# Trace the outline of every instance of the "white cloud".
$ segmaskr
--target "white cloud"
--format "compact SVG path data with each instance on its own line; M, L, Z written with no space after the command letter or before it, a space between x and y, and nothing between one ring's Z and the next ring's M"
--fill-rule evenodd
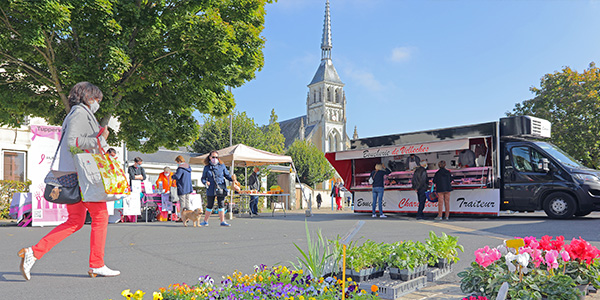
M411 57L414 52L414 48L410 47L397 47L393 49L392 48L391 58L390 56L391 61L396 62L401 62L408 61Z
M384 86L383 84L379 82L371 72L362 70L356 70L352 68L346 68L346 73L352 80L368 89L372 91L379 91L383 90Z

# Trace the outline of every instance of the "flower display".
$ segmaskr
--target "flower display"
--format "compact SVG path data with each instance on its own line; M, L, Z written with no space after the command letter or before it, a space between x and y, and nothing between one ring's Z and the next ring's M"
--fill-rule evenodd
M358 300L379 299L376 294L368 293L364 290L359 289L358 285L349 278L344 282L339 278L330 276L326 277L314 278L300 270L296 271L289 269L285 266L277 266L270 268L264 265L255 266L254 273L247 274L237 271L230 275L224 276L219 285L216 285L214 279L209 276L201 276L198 283L191 286L184 283L170 285L166 288L162 288L153 293L153 299L184 299L188 300L197 299L209 299L213 300L222 299L234 300L239 299L295 299L312 300L340 299L343 292L346 299ZM140 291L133 294L128 289L121 294L128 299L142 299L144 293Z
M508 296L513 299L541 299L545 297L552 299L557 295L561 299L578 299L582 292L575 286L579 285L586 286L591 284L600 289L600 251L582 238L573 238L570 243L566 243L563 236L555 237L546 235L538 239L534 237L517 238L510 241L511 248L507 246L507 241L496 248L486 246L475 251L475 260L470 267L458 274L461 279L461 288L463 292L472 293L477 296L493 298L497 296L500 286L506 281L509 285Z

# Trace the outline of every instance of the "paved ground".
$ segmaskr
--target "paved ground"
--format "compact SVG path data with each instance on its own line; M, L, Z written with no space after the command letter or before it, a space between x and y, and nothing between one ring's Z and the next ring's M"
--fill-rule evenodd
M600 217L598 212L587 217L570 221L549 220L542 214L531 214L524 216L505 216L498 218L454 218L449 222L415 221L413 217L402 215L394 215L387 219L372 219L370 215L356 214L349 211L335 212L328 210L315 210L314 216L305 218L303 212L288 212L287 218L279 211L273 217L266 213L257 218L242 217L231 220L232 228L220 228L216 218L211 218L210 226L201 228L184 227L179 223L166 222L110 224L107 242L105 262L108 266L122 271L122 275L115 278L98 278L92 279L87 276L87 259L89 248L89 225L65 240L37 262L32 271L32 281L24 281L18 269L19 260L15 253L21 248L35 243L48 232L51 228L0 226L0 287L0 299L124 299L119 295L123 289L142 290L149 294L172 283L196 283L199 276L210 275L217 280L237 269L245 273L250 273L254 266L262 263L267 265L288 264L298 255L294 242L304 249L306 244L305 219L311 232L321 229L326 238L331 239L344 234L360 220L364 220L365 224L355 239L362 240L369 239L379 242L392 242L406 239L423 241L430 230L460 236L459 240L465 247L465 252L451 274L419 291L406 296L401 299L462 299L464 295L459 288L456 273L466 267L473 259L474 250L485 245L496 245L504 239L523 235L564 234L567 239L581 235L597 247L600 243L600 234L588 228L598 228Z

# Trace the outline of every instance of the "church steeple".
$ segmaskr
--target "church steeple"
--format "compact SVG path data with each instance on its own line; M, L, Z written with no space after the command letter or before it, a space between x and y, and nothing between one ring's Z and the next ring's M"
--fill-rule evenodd
M329 0L327 0L326 3L325 16L323 28L323 33L321 45L322 52L321 53L321 59L323 60L327 59L331 59L332 40L331 37L331 30L330 11Z

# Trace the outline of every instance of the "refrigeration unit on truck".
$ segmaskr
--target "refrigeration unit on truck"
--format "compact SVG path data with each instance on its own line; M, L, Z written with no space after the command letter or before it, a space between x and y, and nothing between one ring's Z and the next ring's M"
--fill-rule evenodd
M551 218L570 218L574 216L584 216L600 209L600 172L585 167L556 146L543 140L550 137L551 125L549 121L531 116L502 117L500 121L463 126L351 140L351 150L325 153L327 158L342 177L345 185L354 195L354 212L371 212L372 194L369 178L375 164L382 163L393 171L385 178L384 213L416 213L418 205L416 192L411 189L411 181L416 159L406 160L413 153L419 162L426 162L428 178L432 179L437 169L438 162L444 160L453 178L450 199L451 214L498 215L500 211L533 211L544 210ZM437 203L427 202L424 212L437 213ZM469 164L458 161L465 157L471 157Z

